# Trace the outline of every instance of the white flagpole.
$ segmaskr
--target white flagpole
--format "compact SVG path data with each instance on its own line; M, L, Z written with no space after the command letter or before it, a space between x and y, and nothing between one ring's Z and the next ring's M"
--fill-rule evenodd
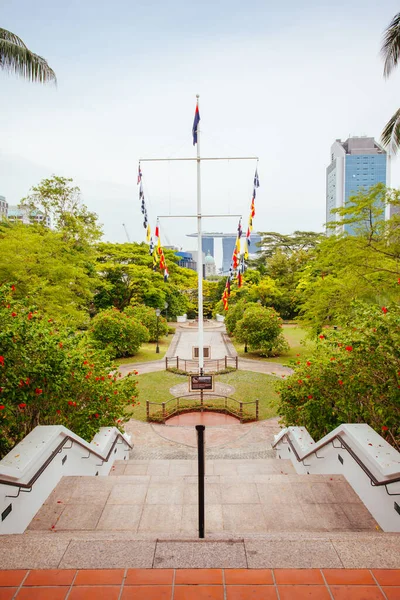
M198 236L198 254L197 261L198 283L198 335L199 357L199 373L203 375L204 363L203 349L204 347L203 316L203 271L202 248L201 195L201 170L200 147L200 136L199 123L197 126L197 214ZM197 101L197 108L199 108L199 95L196 95Z

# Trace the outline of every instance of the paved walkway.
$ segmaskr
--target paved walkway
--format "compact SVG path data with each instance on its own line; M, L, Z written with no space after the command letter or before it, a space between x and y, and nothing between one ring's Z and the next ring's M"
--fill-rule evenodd
M369 570L313 569L305 570L289 569L160 569L156 571L149 569L128 569L84 570L69 569L65 570L30 570L0 571L0 600L84 600L231 600L398 600L400 596L400 570Z

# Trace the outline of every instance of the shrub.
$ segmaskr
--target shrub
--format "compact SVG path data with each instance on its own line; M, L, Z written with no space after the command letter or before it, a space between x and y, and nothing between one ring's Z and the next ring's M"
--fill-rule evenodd
M101 426L119 426L127 419L124 413L126 405L135 405L137 394L136 381L133 376L123 378L111 373L115 369L108 354L91 346L85 334L78 335L59 326L51 319L46 318L24 299L17 303L8 285L0 288L0 349L0 457L5 454L37 425L64 425L89 442Z
M262 355L268 356L272 356L279 352L279 348L287 349L287 344L281 332L281 319L278 313L272 308L266 308L256 304L250 304L247 307L241 319L237 321L235 329L235 337L239 342L247 344L250 350L260 350Z
M149 333L149 341L154 343L157 339L157 318L155 309L144 305L137 305L135 306L130 306L125 309L123 314L133 318L146 327ZM168 325L165 318L160 316L158 319L158 339L168 334Z
M280 396L279 411L286 425L304 425L315 439L319 439L342 423L367 423L399 449L400 441L400 306L378 307L359 302L353 304L351 313L338 330L326 330L320 334L315 349L306 361L297 361L294 374L278 385Z
M134 355L139 349L141 344L149 340L149 333L146 327L132 317L114 308L101 311L93 318L89 331L91 336L100 346L108 351L113 358L117 358Z

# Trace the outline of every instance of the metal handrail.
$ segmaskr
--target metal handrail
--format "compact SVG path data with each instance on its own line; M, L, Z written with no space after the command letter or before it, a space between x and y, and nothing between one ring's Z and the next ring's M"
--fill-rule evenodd
M21 489L27 489L31 487L54 459L62 450L65 444L69 441L71 441L73 446L74 443L88 451L89 451L89 455L92 454L104 462L108 462L110 456L112 452L117 444L119 439L122 439L129 449L133 448L120 433L116 437L105 458L94 450L88 447L78 440L75 439L68 435L60 443L42 465L35 473L27 483L12 482L12 481L0 479L0 485L8 485L13 487L17 487Z
M256 404L257 400L245 402L244 401L240 401L232 397L222 395L218 394L207 394L205 391L203 394L203 399L209 398L213 399L223 399L232 400L239 404L245 405L252 404ZM145 401L150 405L162 406L162 404L167 404L174 401L182 399L182 398L195 400L199 400L201 398L188 393L187 395L184 395L167 399L163 402L159 402Z
M298 462L303 462L305 459L314 454L324 447L331 443L333 444L334 440L337 440L341 443L342 449L345 449L365 473L369 478L373 486L385 486L389 484L400 482L400 476L390 479L382 480L378 480L348 444L344 441L342 437L336 434L328 438L321 446L306 453L301 459L289 436L289 433L285 433L280 439L271 445L274 449L282 439L286 438Z

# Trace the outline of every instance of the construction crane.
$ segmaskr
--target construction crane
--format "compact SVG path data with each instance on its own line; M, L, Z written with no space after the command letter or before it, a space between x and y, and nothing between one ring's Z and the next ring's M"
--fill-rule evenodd
M127 240L130 244L131 242L128 232L127 228L124 222L123 224L122 224L125 231L125 232L127 239Z

